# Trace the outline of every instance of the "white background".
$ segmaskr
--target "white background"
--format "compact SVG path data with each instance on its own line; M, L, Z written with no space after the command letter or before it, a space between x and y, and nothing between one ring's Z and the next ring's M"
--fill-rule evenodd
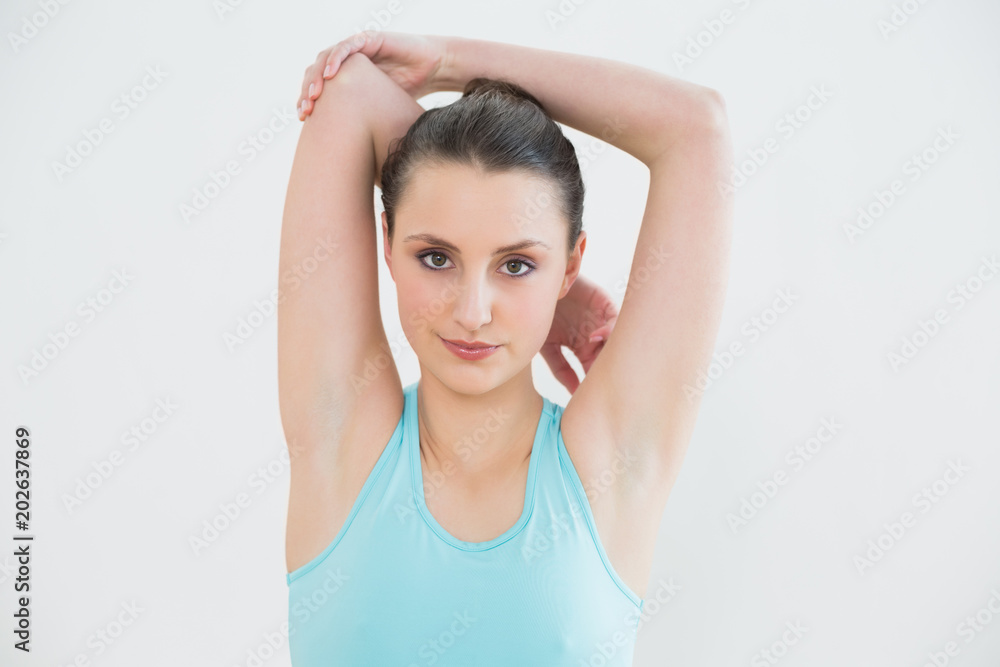
M992 603L1000 610L999 278L976 282L984 260L998 257L1000 5L984 0L911 2L897 31L880 31L900 4L877 2L564 2L565 20L550 23L551 2L472 3L401 0L402 11L391 16L387 3L266 2L247 0L223 13L211 2L139 3L107 0L67 3L48 19L37 1L5 1L0 12L0 88L3 92L0 218L0 439L3 443L0 662L5 665L248 665L287 615L284 549L288 478L277 400L275 316L254 317L251 337L231 350L225 339L276 289L281 212L300 124L292 119L250 160L240 146L280 112L292 117L304 70L320 50L367 26L374 12L391 17L387 30L484 38L626 61L720 90L727 102L738 165L748 176L738 189L731 280L716 349L741 341L745 350L708 386L687 460L664 514L647 596L671 578L681 588L665 605L648 604L636 647L636 666L765 664L757 653L780 640L788 622L808 629L778 662L790 666L921 666L952 640L960 651L947 664L969 667L1000 665L1000 614L970 637L958 625ZM621 299L645 202L649 171L631 156L609 147L585 169L588 245L583 272ZM32 430L32 654L13 651L13 458L16 426ZM416 379L417 362L402 336L390 277L380 261L382 308L404 384ZM196 552L188 541L242 492L252 501L208 547ZM242 168L190 222L179 211L232 159ZM54 166L106 117L115 126L77 167L59 177ZM735 532L727 517L780 470L789 477ZM916 520L870 568L855 561L907 510ZM785 458L816 434L824 418L843 425L799 471ZM897 179L903 192L852 240L845 229ZM948 317L905 364L889 361L939 309ZM113 102L142 84L148 67L166 74L123 119ZM918 505L913 497L943 478L951 460L969 469L932 504ZM109 647L93 640L130 603L142 610ZM538 356L534 366L538 390L564 406L569 397ZM134 451L121 438L145 422L150 432ZM100 482L86 499L67 505L87 475ZM782 289L795 297L783 314L767 312ZM758 167L751 159L771 137L779 148ZM150 421L159 400L177 405L162 424ZM705 25L728 9L732 20L714 37ZM116 449L122 457L106 479L94 474ZM675 57L700 38L702 51L681 67ZM112 295L91 320L78 305ZM132 277L118 293L105 292L117 270ZM268 667L289 664L281 635ZM801 124L790 137L777 123L798 112ZM49 355L39 372L22 376L36 352ZM956 139L936 154L935 137L949 127ZM278 473L269 483L252 476L270 463ZM457 93L424 97L423 106L450 102ZM955 288L979 289L960 309ZM914 173L912 159L925 153L935 162ZM766 318L768 328L752 339L753 318ZM74 321L79 335L52 343ZM581 151L591 138L566 130Z

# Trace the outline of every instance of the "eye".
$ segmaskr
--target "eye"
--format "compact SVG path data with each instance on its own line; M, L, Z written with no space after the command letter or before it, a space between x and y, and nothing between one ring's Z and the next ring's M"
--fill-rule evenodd
M442 265L437 263L438 261L447 262L448 258L443 253L436 251L430 251L418 255L418 258L424 266L433 270L444 269ZM427 257L431 257L431 264L429 264L423 259Z
M522 258L510 258L504 262L503 267L505 268L504 275L517 278L528 275L536 269L535 263ZM443 252L430 250L417 255L418 259L423 266L434 271L443 270L447 268L446 263L450 261ZM430 258L429 262L424 258Z
M517 258L513 258L507 260L504 264L505 268L510 269L512 265L518 268L526 268L526 270L519 272L512 272L508 274L512 277L522 277L529 274L535 270L534 264L526 260Z

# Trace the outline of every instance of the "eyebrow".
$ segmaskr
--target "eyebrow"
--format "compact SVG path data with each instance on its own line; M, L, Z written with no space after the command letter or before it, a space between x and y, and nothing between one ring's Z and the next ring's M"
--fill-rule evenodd
M410 235L404 238L404 243L416 240L443 247L461 255L461 251L457 247L445 240L428 233L419 233ZM493 252L492 256L536 246L541 246L547 249L551 250L551 246L541 240L529 238L516 243L500 247Z

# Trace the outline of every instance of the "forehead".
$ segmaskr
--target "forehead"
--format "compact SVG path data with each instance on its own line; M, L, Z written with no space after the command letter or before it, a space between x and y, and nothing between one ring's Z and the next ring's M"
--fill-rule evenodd
M395 219L398 230L404 234L434 231L450 238L470 241L504 239L529 235L552 240L565 235L566 227L553 183L540 175L523 170L488 173L476 167L451 164L418 166L396 211Z

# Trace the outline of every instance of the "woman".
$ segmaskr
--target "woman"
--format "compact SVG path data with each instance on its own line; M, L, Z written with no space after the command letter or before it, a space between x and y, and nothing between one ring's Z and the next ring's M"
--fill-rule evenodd
M725 294L733 202L723 187L732 159L724 105L716 91L642 68L609 60L464 38L367 31L325 50L306 71L299 111L304 123L290 177L281 236L281 276L311 257L314 270L287 286L278 309L280 415L292 455L287 544L290 649L296 665L630 665L663 506L679 470L699 408L698 376L709 364ZM575 153L556 121L608 141L649 166L649 193L620 315L602 290L579 275L587 237L581 228L583 185ZM420 365L420 379L403 388L384 332L379 308L372 183L382 189L384 258L396 287L400 321ZM530 362L539 351L573 395L564 408L534 390ZM465 91L456 103L424 112L415 99L443 90ZM580 358L587 375L579 382L559 351L565 344Z

